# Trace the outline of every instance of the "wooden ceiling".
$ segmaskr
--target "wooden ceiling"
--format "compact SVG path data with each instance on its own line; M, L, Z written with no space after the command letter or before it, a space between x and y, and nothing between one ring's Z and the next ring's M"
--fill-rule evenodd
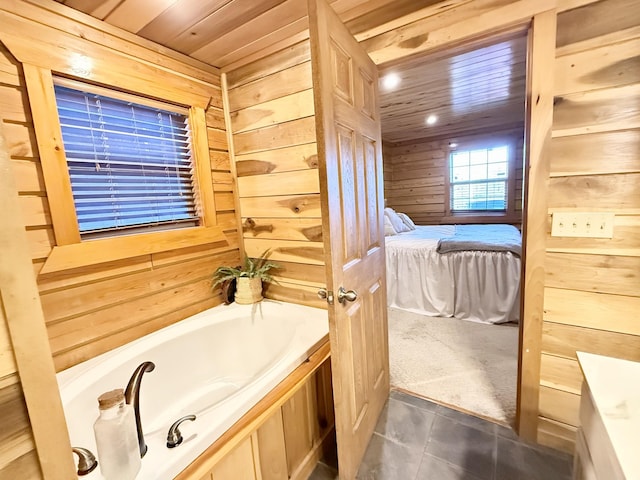
M423 138L444 138L505 127L522 125L525 113L526 37L522 36L487 45L477 46L472 50L449 54L441 52L410 60L399 65L381 69L379 78L391 73L397 74L401 80L397 88L387 91L381 82L380 92L383 140L394 143ZM427 125L426 118L434 114L438 120L432 125Z
M391 67L382 66L381 76L393 70L403 78L398 90L387 92L381 89L381 110L383 118L383 140L394 143L412 139L439 137L521 122L524 117L525 37L521 37L467 52L456 49L454 56L441 52L410 58L402 64ZM307 0L56 0L61 3L111 24L226 71L231 70L292 45L308 37ZM447 11L471 0L444 1L440 0L328 0L334 9L356 37L366 45L378 35L422 17L447 18ZM425 117L430 114L438 115L438 121L432 126L425 125Z
M289 46L308 37L307 0L56 0L61 3L118 27L222 69L230 70ZM450 7L445 3L443 8L441 0L329 0L333 7L354 34L359 34L359 39L367 38L366 32L373 32L375 28L417 11L439 11Z

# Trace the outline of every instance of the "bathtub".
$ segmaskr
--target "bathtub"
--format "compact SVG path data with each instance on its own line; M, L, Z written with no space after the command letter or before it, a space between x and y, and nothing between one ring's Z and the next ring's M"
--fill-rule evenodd
M118 348L58 373L57 377L72 446L88 448L97 455L92 426L98 415L97 397L102 393L117 388L125 388L134 369L145 360L156 364L155 370L144 374L140 391L140 412L148 450L136 479L160 480L172 479L195 459L255 404L299 365L328 337L327 310L265 300L257 304L220 306L205 311ZM173 450L166 447L167 430L176 419L194 413L197 420L184 422L180 428L185 441ZM81 479L98 480L102 478L99 467Z

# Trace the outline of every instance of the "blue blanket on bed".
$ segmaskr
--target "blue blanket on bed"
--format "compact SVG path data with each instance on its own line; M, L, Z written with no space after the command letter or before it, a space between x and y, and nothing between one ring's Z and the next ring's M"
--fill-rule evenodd
M510 225L498 224L494 225L457 225L454 236L444 237L439 240L437 248L437 253L446 253L464 251L479 251L510 252L521 257L521 235L518 229Z

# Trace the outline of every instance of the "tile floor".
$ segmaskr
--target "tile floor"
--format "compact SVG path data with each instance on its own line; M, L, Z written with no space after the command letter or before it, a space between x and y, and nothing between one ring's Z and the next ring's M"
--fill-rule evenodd
M366 452L358 473L358 480L571 480L572 456L543 447L530 445L519 441L511 429L436 404L398 391L392 391ZM320 462L308 480L336 480L337 475L336 469Z

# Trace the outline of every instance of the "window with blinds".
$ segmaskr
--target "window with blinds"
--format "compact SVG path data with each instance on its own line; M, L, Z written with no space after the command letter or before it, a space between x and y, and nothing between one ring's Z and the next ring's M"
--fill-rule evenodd
M507 210L507 190L509 166L509 146L496 146L498 147L452 152L450 155L449 170L450 198L450 207L452 212L503 211Z
M195 198L190 134L186 112L170 105L151 105L138 104L119 93L113 96L95 93L92 87L84 91L56 83L55 90L57 106L79 229L82 238L88 238L133 233L139 230L166 229L197 225L198 219Z

